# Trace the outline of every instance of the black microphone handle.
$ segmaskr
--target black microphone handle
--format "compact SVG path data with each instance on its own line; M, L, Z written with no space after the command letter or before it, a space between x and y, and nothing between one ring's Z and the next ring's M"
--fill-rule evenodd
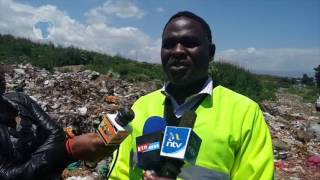
M169 158L165 158L162 163L163 164L160 169L155 171L156 172L158 176L172 179L176 179L177 178L181 171L181 169L184 164L185 163L181 160Z

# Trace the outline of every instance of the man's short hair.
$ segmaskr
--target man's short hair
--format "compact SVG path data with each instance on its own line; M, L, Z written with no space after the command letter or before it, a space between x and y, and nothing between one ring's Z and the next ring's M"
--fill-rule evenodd
M200 23L203 28L206 32L208 39L211 45L212 43L212 36L210 27L204 19L197 15L189 11L181 11L177 13L172 16L171 17L167 22L163 30L163 33L165 29L170 22L174 19L180 17L187 17L192 19Z

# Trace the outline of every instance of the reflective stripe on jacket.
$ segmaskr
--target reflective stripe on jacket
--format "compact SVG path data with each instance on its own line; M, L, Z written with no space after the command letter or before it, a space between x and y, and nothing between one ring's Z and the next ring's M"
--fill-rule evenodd
M202 142L195 166L185 165L180 173L179 178L186 179L235 179L239 180L260 179L266 180L273 179L274 172L272 143L270 134L262 113L258 105L253 101L248 98L221 86L217 86L213 91L212 96L205 97L205 99L196 110L197 118L194 126L194 130L201 138ZM121 180L130 179L141 179L142 175L142 170L136 167L136 151L135 138L142 135L143 126L148 117L153 116L159 116L163 117L164 104L165 96L158 90L140 98L136 102L133 106L135 113L135 118L131 123L133 131L131 135L121 144L117 161L111 175L110 179L117 179Z

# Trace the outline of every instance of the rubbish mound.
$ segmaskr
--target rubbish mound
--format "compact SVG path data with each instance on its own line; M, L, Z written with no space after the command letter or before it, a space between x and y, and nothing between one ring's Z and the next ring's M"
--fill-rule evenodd
M26 64L27 65L8 65L6 74L7 86L7 91L23 91L37 101L45 111L63 127L71 127L75 134L80 134L88 132L93 132L99 123L102 115L108 113L113 113L125 106L131 106L137 98L158 88L162 84L156 81L142 82L131 82L107 75L102 75L94 71L88 70L71 72L49 71ZM303 179L320 179L320 112L317 112L314 105L310 103L304 103L301 97L287 93L283 88L277 94L277 101L265 101L260 104L272 135L276 170L275 175L275 179L285 180L290 179L294 180ZM63 178L71 180L76 179L101 179L107 172L111 157L106 157L102 162L94 163L80 162L72 165L64 171Z
M320 179L320 112L316 111L314 104L310 103L304 103L302 97L287 93L285 89L280 89L275 96L277 96L276 101L265 101L260 104L264 113L265 118L271 132L273 143L275 163L276 173L274 178L282 180L292 179L296 180L301 179Z
M74 72L63 73L58 71L50 72L46 70L37 68L29 64L25 65L12 65L9 71L6 75L7 87L7 91L23 91L30 96L41 105L41 106L53 119L57 120L62 127L74 126L78 126L79 133L90 132L94 131L94 125L104 113L114 113L122 107L127 106L131 107L131 106L137 98L157 88L156 85L157 82L131 82L112 77L112 76L101 75L97 72L89 70Z
M58 122L60 126L64 128L69 127L72 129L73 133L77 135L89 132L94 132L99 123L102 116L107 113L114 113L122 107L131 107L134 102L140 97L158 88L160 83L158 81L140 82L131 82L107 75L102 75L97 72L88 70L64 73L66 72L55 71L51 72L44 69L40 69L29 64L23 65L6 65L7 74L6 72L7 92L14 91L23 91L36 101L50 116L50 117ZM107 173L107 165L101 167L101 162L111 162L108 156L99 163L92 164L89 166L83 165L86 163L75 164L70 168L66 168L63 174L63 178L80 179L96 179Z

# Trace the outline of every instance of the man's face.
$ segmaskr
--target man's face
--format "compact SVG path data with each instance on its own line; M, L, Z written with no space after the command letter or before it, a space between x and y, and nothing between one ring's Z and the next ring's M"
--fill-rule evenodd
M210 44L206 33L200 23L190 18L186 17L178 17L169 22L163 33L162 41L161 54L162 65L165 72L170 82L177 85L191 85L196 82L202 79L207 77L208 73L208 66L214 54L214 46Z

